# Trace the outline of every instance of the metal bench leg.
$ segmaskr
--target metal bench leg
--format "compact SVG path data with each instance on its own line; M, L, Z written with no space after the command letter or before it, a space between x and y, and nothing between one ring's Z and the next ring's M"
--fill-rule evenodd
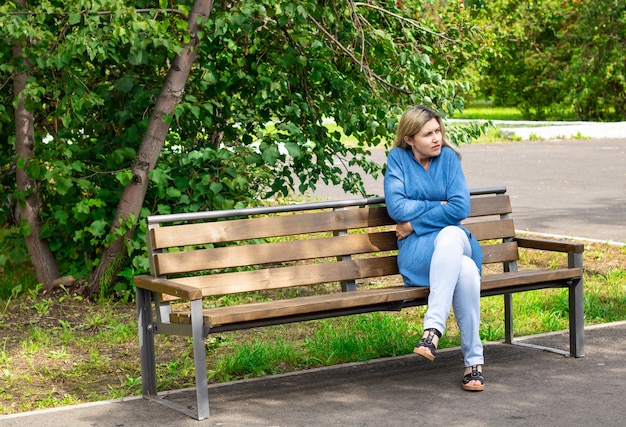
M202 309L202 299L190 301L191 309L191 316L192 334L194 358L196 390L197 408L197 419L200 420L207 418L209 415L209 405L208 386L206 364L206 351L204 343L205 336L204 331Z
M513 342L512 329L512 320L509 313L511 309L510 304L510 294L505 294L505 316L506 320L505 341L511 344L544 350L570 357L584 357L584 306L583 277L573 281L568 285L569 319L569 351L562 350L544 346L519 342ZM571 268L582 268L583 264L583 253L568 253L568 266Z
M151 291L139 288L136 291L137 307L138 329L139 335L140 357L142 384L142 395L148 397L157 397L156 369L155 350L154 337L152 307L151 302Z
M569 315L570 337L570 354L574 357L584 357L584 309L583 286L583 279L582 277L572 283L569 289ZM582 268L583 258L583 253L569 253L568 258L569 266Z
M504 300L505 330L504 342L508 344L513 344L513 322L512 293L505 293L503 296Z
M513 344L514 331L513 316L513 297L512 293L505 293L503 296L504 300L505 328L505 334L504 341L509 344ZM517 261L512 261L503 263L503 268L505 272L513 272L518 271ZM510 240L509 238L504 240ZM506 217L502 217L503 219Z

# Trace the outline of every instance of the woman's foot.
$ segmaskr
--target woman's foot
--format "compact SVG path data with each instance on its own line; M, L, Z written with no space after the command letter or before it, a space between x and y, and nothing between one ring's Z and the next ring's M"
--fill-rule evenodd
M436 354L436 350L439 340L442 335L437 329L433 328L424 329L424 333L422 338L414 349L414 353L418 354L426 358L431 361L434 361Z
M480 391L484 390L484 378L482 372L482 365L473 365L475 366L466 367L464 373L464 377L462 383L462 389L470 391Z

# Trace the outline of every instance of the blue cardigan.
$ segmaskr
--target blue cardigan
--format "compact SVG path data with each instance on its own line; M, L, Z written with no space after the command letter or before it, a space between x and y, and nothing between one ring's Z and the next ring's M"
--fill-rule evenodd
M458 225L470 214L470 199L468 187L462 170L460 160L454 151L447 147L443 147L440 155L432 158L428 171L415 159L410 148L405 150L397 147L391 150L388 156L384 184L386 207L391 218L398 223L409 221L414 229L413 233L404 239L398 241L398 266L406 286L429 286L429 275L430 263L434 249L434 242L439 230L450 225ZM472 248L472 258L482 272L482 251L478 242L467 229L462 227L468 235ZM444 199L448 204L440 204Z

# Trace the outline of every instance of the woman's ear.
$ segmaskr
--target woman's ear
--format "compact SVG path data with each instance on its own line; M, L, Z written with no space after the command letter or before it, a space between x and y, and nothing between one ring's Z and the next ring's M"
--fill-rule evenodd
M412 138L408 137L410 136L405 135L403 138L403 139L406 144L411 146L412 144Z

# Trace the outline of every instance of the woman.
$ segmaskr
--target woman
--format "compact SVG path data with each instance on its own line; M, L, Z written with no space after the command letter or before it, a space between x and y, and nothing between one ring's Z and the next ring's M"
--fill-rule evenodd
M430 286L428 307L424 320L424 335L413 351L432 361L436 356L436 351L452 305L461 334L461 346L465 368L462 386L464 390L479 391L485 389L482 368L484 362L483 349L479 334L480 314L480 283L482 252L477 240L459 223L469 215L470 207L469 192L461 166L459 150L448 142L441 117L435 112L423 106L416 106L406 110L400 120L393 149L389 153L384 185L386 204L389 215L397 222L396 233L398 240L398 265L406 286Z

